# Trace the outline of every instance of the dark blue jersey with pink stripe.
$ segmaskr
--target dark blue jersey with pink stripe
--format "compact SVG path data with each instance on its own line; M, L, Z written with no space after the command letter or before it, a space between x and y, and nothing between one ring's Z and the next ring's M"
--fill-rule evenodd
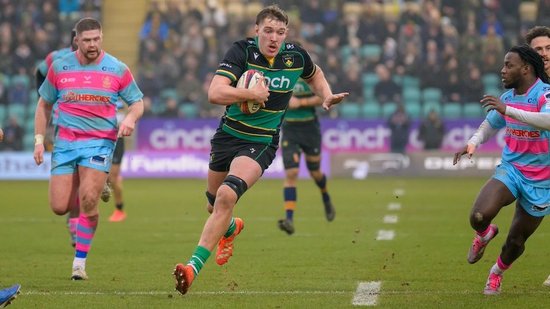
M493 128L500 129L505 127L505 144L502 154L502 160L511 164L517 169L526 181L536 187L550 187L550 149L549 144L550 132L545 130L538 129L534 127L501 114L493 110L489 112L486 118ZM519 95L515 94L513 89L509 90L502 94L500 98L502 102L509 106L519 109L531 112L550 113L550 85L544 83L539 79L525 94Z
M122 99L130 105L142 99L143 95L126 65L114 57L104 52L92 64L81 64L76 51L54 61L48 72L47 77L39 90L40 95L44 100L53 105L52 120L55 129L54 146L56 150L103 146L113 146L117 138L117 122L116 113L118 100Z

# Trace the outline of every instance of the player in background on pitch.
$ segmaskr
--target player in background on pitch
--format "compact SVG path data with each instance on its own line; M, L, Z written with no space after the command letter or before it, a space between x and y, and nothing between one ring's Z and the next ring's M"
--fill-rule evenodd
M126 212L124 211L123 188L123 178L120 172L121 170L121 165L125 149L125 141L123 137L118 137L113 155L111 168L108 179L106 183L110 191L112 187L112 190L114 197L115 209L109 218L109 222L120 222L126 220ZM125 115L125 105L120 99L117 103L117 122L121 123ZM105 191L102 192L102 198Z
M288 109L285 115L282 127L282 131L281 144L285 174L283 193L284 200L285 218L278 221L278 227L290 235L295 232L293 221L294 211L296 206L297 196L297 190L296 185L298 178L301 154L305 154L305 161L311 177L321 192L326 218L329 222L334 220L335 216L335 210L330 198L327 187L327 179L325 174L321 170L321 137L320 124L315 108L323 103L321 98L313 93L308 85L303 79L299 79L293 90L293 95L290 100Z
M316 94L323 98L323 108L328 109L333 105L340 103L349 93L333 94L321 69L315 65L306 51L295 44L285 42L288 30L288 15L275 4L262 9L256 17L255 32L257 37L244 39L234 43L226 53L218 68L209 88L208 95L210 103L226 106L226 111L215 134L211 140L212 145L207 180L207 192L208 208L211 213L206 222L196 248L186 264L177 264L174 270L177 291L185 295L217 244L216 263L223 266L233 254L234 240L244 227L243 219L233 217L233 210L239 198L259 180L263 173L273 161L279 144L279 135L280 127L294 87L299 77L303 77ZM240 77L248 69L260 70L264 75L256 85L249 89L234 87ZM261 109L252 114L245 114L235 102L254 101L261 104Z
M503 274L524 251L526 241L536 230L546 215L550 214L550 151L549 146L550 130L550 87L542 58L536 51L527 45L513 46L505 56L501 74L504 86L508 90L499 97L485 95L480 102L490 110L479 128L462 151L455 153L454 165L458 162L462 155L472 156L478 146L486 141L502 128L506 129L505 139L506 143L502 153L502 163L496 167L495 174L482 188L472 208L470 215L470 224L476 233L468 254L468 262L472 264L480 260L487 245L498 233L498 227L491 222L502 208L516 201L515 214L507 237L497 261L490 270L484 291L486 295L500 294Z
M80 205L80 213L76 230L76 242L71 279L76 280L88 279L85 269L87 256L99 221L98 205L101 192L107 179L117 136L129 136L133 133L136 123L143 113L143 96L127 66L119 60L102 50L102 28L100 22L92 18L83 18L75 25L78 50L53 62L39 91L40 95L35 114L35 147L33 156L37 165L42 164L44 159L44 135L51 116L54 129L54 143L49 192L50 207L55 214L63 215L69 212L72 202L78 194ZM129 106L127 115L117 129L116 104L121 97Z

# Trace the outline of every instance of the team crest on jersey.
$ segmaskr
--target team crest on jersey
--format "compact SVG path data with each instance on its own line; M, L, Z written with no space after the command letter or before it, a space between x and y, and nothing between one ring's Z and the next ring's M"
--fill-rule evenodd
M103 88L111 88L112 82L110 77L106 76L102 78L102 84Z
M286 67L292 67L294 63L294 59L293 55L286 55L282 56L283 61Z

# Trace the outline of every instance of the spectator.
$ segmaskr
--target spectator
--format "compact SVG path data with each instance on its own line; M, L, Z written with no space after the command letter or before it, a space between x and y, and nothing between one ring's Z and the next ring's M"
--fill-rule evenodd
M419 131L419 140L424 143L424 150L439 150L441 147L443 139L445 133L445 129L444 124L440 118L438 113L432 109L429 113L427 117L422 122Z
M396 110L391 114L387 124L390 129L391 133L390 140L390 152L395 153L399 153L406 154L406 147L408 143L408 139L410 126L410 120L409 116L406 112L403 104L398 104Z
M4 142L0 144L1 149L5 151L23 151L23 143L24 129L20 126L18 121L15 116L10 116L8 120L8 124L3 128L4 132Z
M165 106L165 110L158 115L159 117L166 118L176 118L180 116L179 108L179 104L176 98L172 97L167 97L164 102Z
M374 95L379 104L383 104L388 102L401 103L402 101L401 95L402 91L401 86L396 83L392 78L391 73L387 67L383 64L378 64L375 69L377 75L379 80L374 87Z

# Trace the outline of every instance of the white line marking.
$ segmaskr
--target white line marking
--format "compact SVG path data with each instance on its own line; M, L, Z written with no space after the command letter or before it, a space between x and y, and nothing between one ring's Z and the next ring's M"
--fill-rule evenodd
M21 295L32 295L43 296L58 295L63 296L78 295L87 296L102 295L113 296L117 295L124 296L162 295L179 294L177 291L108 291L104 292L100 291L23 291L22 290ZM329 295L336 294L349 294L353 291L343 291L338 291L195 291L190 291L189 294L202 295L321 295L325 294Z
M389 203L388 206L388 210L400 210L401 208L401 204L399 203Z
M379 230L377 235L376 240L393 240L393 239L395 236L395 232L392 230Z
M394 195L398 197L405 195L405 190L401 188L397 188L395 189L394 190Z
M398 222L398 216L396 215L387 215L383 217L383 222L389 224L394 224Z
M380 294L381 282L379 281L371 281L369 282L360 282L355 293L352 301L352 305L359 306L377 306L378 295Z

